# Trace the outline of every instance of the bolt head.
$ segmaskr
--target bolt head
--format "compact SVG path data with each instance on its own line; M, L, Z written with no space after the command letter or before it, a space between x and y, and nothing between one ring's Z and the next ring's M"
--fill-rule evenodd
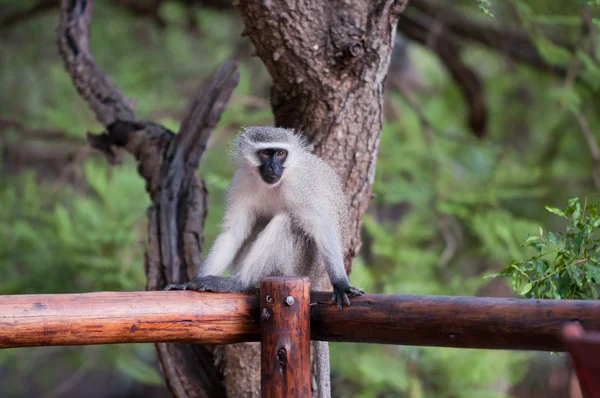
M286 299L286 303L288 306L292 306L293 305L295 301L293 297L292 296L288 296Z

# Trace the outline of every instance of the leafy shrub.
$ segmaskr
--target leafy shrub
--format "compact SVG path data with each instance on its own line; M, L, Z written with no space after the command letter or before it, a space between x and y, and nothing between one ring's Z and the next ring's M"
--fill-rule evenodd
M513 261L502 271L491 276L509 277L512 281L512 288L521 295L530 298L571 299L598 299L600 291L600 238L598 231L600 224L599 208L600 202L589 206L586 201L582 204L578 198L571 198L566 209L562 210L552 207L545 207L548 211L566 220L566 232L556 232L548 231L545 235L542 228L539 229L539 236L528 235L524 247L530 247L540 253L526 260L518 261Z

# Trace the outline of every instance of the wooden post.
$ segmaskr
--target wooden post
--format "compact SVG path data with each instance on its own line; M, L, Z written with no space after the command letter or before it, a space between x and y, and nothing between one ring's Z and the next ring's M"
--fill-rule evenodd
M262 280L260 286L261 328L261 394L263 398L282 398L287 397L310 398L311 394L310 351L310 282L308 277L272 277Z
M576 374L584 397L589 398L596 398L600 397L600 381L598 377L600 374L600 333L587 332L578 324L574 323L563 327L562 340L571 357Z

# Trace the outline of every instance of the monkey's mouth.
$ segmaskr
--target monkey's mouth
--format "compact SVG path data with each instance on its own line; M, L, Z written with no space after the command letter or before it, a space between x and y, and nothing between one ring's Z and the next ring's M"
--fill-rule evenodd
M268 184L274 184L278 182L281 178L281 176L280 175L272 174L263 174L262 177L263 181L267 183Z

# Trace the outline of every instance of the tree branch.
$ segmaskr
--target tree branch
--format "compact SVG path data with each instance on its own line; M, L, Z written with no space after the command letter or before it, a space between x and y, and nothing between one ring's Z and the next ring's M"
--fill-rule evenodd
M551 64L543 59L529 37L525 33L499 28L476 22L462 14L453 7L438 3L434 4L428 0L412 0L411 5L416 9L428 16L437 24L443 25L447 30L457 37L476 42L501 53L516 61L526 63L538 69L563 76L566 71L564 67ZM561 43L562 47L569 49L568 45ZM402 25L398 29L402 31ZM408 13L404 15L413 15Z
M78 92L94 112L97 118L106 127L106 132L99 135L87 134L90 145L102 151L112 163L118 161L116 148L122 148L137 158L139 174L146 180L146 188L153 202L148 212L148 248L144 258L148 290L160 289L168 283L186 281L200 264L203 242L203 226L207 211L207 194L203 181L194 175L213 129L218 122L239 79L237 63L229 62L221 67L205 92L192 106L191 111L182 124L179 134L175 135L163 126L154 123L135 120L133 108L116 86L96 65L89 47L92 0L62 0L58 37L59 52ZM213 347L182 344L156 344L158 355L167 384L175 397L219 397L225 395L221 370L214 366Z
M432 27L426 28L426 23L420 18L413 16L403 16L399 24L399 29L409 38L431 48L439 57L449 71L463 93L468 103L469 109L469 124L471 129L476 136L480 138L486 135L488 114L483 84L476 73L463 62L460 56L460 45L448 34L443 25L437 25L435 31Z
M95 114L100 123L107 126L117 121L134 121L134 116L133 108L113 82L101 72L97 66L89 48L90 26L92 15L92 1L78 0L67 1L63 0L61 4L60 21L58 29L58 44L59 52L78 92Z
M195 101L188 116L181 125L179 132L171 142L165 154L165 161L161 170L161 185L159 202L162 243L161 247L163 258L167 263L172 273L168 279L168 283L181 283L193 275L200 265L201 257L201 247L193 244L194 239L188 240L186 248L186 257L189 262L182 262L178 252L177 231L177 209L188 195L197 196L200 192L193 193L188 190L197 190L201 188L194 184L190 185L193 179L193 173L197 168L211 133L219 120L232 93L239 81L239 73L236 62L227 62L219 69L208 88L200 99ZM198 214L195 208L190 208L186 205L184 210L186 223L184 230L184 238L190 234L197 236L202 231L197 231L199 225L203 225L204 219L204 214Z
M19 23L23 22L29 19L39 15L56 7L59 5L59 0L40 0L31 7L21 11L6 15L2 18L0 18L0 28L7 28Z

